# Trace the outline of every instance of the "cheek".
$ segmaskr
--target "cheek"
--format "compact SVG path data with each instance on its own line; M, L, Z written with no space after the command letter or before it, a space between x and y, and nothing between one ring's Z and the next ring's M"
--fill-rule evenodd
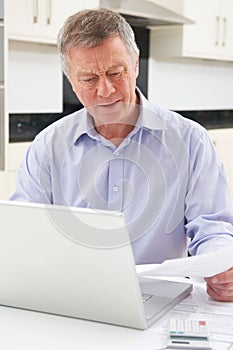
M136 82L136 76L131 74L132 75L129 75L125 77L124 82L122 86L124 86L125 91L127 94L131 94L133 92L134 94Z
M132 69L133 70L130 70L126 76L127 77L125 77L128 82L129 85L134 85L136 81L137 77L136 71Z
M93 106L95 103L95 96L92 90L85 89L78 87L73 87L73 90L76 95L80 101L83 105L85 107Z

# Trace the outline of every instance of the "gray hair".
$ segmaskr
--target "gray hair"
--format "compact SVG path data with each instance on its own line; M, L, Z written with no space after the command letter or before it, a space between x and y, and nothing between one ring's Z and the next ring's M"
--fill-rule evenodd
M67 56L70 49L76 46L82 48L82 47L93 48L98 46L107 38L111 36L119 36L125 44L134 61L136 62L136 57L139 52L139 50L135 41L135 36L131 27L121 15L108 9L101 8L97 9L88 9L80 11L67 18L63 26L60 30L58 34L57 42L60 55L62 68L65 74L69 77L69 66Z

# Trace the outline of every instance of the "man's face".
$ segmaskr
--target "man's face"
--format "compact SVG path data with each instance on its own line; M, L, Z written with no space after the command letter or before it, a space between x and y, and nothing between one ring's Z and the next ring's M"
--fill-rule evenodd
M137 104L137 98L135 90L136 84L136 79L138 75L138 56L134 62L123 41L117 36L112 36L104 40L102 44L94 48L82 48L74 47L69 51L68 58L70 73L69 78L73 89L81 103L87 108L89 112L93 117L96 125L100 125L108 123L130 123L129 117L132 110L132 105Z

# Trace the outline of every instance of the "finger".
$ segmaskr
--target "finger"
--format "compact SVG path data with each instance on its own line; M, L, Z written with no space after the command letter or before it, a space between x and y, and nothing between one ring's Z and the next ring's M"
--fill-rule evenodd
M229 269L231 270L226 271L211 277L205 278L205 281L209 283L215 284L228 283L232 283L233 281L233 268Z
M206 284L208 284L214 289L219 290L223 290L232 291L233 294L233 282L231 283L224 283L220 284L222 283L217 284L209 282Z
M207 292L213 299L217 301L228 302L232 302L233 300L233 291L225 291L221 289L222 290L212 288L212 286L208 284L207 285Z

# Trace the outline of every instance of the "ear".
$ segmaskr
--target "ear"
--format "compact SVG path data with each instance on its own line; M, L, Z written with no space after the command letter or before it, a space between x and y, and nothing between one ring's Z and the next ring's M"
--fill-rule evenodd
M73 91L74 91L73 83L72 82L69 76L70 75L66 75L66 77L71 86Z
M138 77L139 73L139 53L136 58L136 62L135 67L136 79Z

